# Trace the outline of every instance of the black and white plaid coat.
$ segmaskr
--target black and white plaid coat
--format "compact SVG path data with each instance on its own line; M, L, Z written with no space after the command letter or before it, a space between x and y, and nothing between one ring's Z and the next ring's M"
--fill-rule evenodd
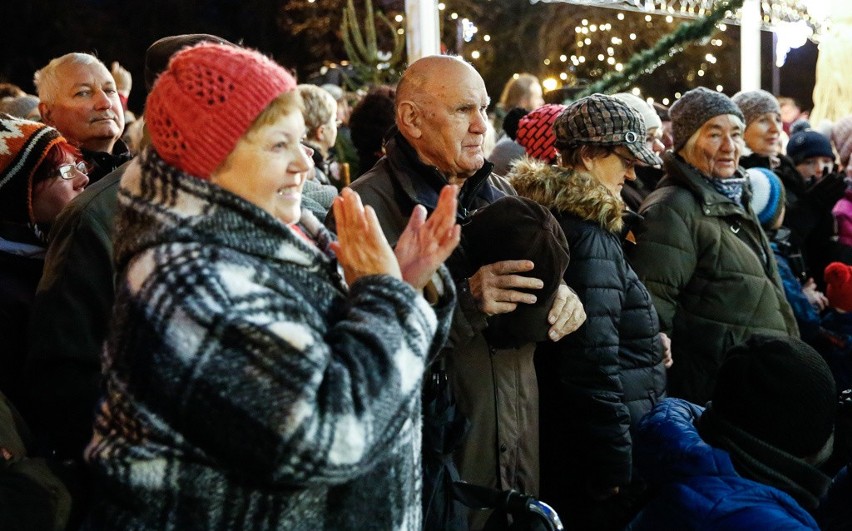
M425 362L445 339L454 298L449 277L444 276L449 290L435 309L405 283L388 276L363 277L347 289L337 273L336 263L326 250L332 236L309 214L303 216L302 229L316 240L318 249L257 207L206 182L179 173L150 152L143 156L142 172L129 170L121 183L115 253L119 273L114 320L105 351L106 393L86 455L103 488L88 526L97 529L419 529L421 524L420 419L420 386Z

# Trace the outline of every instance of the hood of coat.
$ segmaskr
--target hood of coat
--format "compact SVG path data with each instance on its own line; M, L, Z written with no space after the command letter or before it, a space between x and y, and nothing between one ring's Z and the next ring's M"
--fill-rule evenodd
M589 173L555 166L527 158L517 162L507 177L519 195L529 198L550 209L575 215L581 219L595 222L610 232L619 233L623 226L622 216L625 209L623 199L612 195L609 190Z

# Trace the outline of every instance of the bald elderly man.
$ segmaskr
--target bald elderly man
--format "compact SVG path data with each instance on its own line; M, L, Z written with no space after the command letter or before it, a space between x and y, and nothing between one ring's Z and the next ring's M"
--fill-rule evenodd
M495 349L484 336L489 316L511 312L519 305L535 303L536 296L520 289L539 290L542 280L517 274L533 270L534 264L527 260L503 261L483 266L469 277L462 265L463 246L446 262L455 280L459 299L449 342L444 351L444 360L460 412L471 422L471 429L454 459L463 481L501 489L513 488L534 495L538 490L538 391L533 361L534 343L515 349ZM389 242L396 243L415 205L422 204L431 212L444 185L460 185L458 218L461 222L471 212L515 191L503 178L491 172L492 164L485 160L482 145L487 126L486 108L490 102L483 80L473 66L455 57L430 55L411 64L398 85L395 107L397 131L386 145L386 155L371 170L351 184L366 205L373 206ZM586 318L577 296L562 283L549 314L549 337L555 341L578 328ZM472 515L472 528L483 525L481 515Z

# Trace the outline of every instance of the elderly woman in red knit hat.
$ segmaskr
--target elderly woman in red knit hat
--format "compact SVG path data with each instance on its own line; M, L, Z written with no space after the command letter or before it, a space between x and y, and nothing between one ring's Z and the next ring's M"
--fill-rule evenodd
M373 212L348 189L333 204L338 230L338 241L307 211L300 208L301 190L312 159L299 142L306 133L294 80L285 70L257 52L215 44L203 44L177 53L149 95L145 110L153 145L129 168L120 186L115 245L117 292L112 331L105 350L106 392L86 456L104 491L87 524L96 529L417 529L420 525L420 385L425 364L444 339L454 301L452 283L440 265L459 242L454 187L446 187L439 206L427 221L424 209L417 208L395 251L388 246Z
M64 206L83 191L88 182L85 164L80 163L80 153L54 129L41 123L20 119L0 113L0 337L3 341L0 358L0 390L20 406L24 406L23 391L20 387L23 365L26 355L26 334L29 312L43 268L49 227Z

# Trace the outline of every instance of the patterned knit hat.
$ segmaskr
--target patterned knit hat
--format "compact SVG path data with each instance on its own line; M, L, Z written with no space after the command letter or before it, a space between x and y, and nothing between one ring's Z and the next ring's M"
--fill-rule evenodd
M778 176L770 170L765 168L756 167L746 170L751 186L752 195L750 205L757 216L763 228L768 230L774 227L782 212L785 204L785 190Z
M42 123L19 119L6 114L0 114L0 216L3 220L21 223L29 223L33 221L32 204L32 182L34 174L52 146L66 141L58 131Z
M826 268L824 272L824 278L826 285L826 295L829 301L830 306L845 312L852 312L852 266L839 262L832 262Z
M528 156L550 163L555 162L557 153L554 146L556 139L553 129L553 125L557 117L565 110L566 106L559 104L546 104L527 114L520 119L517 131L516 140L525 150Z
M684 146L691 136L709 120L719 115L735 115L745 122L745 119L741 110L732 100L722 93L702 87L698 87L687 92L679 99L672 104L669 110L669 114L672 122L673 150L677 153Z
M573 102L556 120L554 126L557 148L572 148L585 144L612 146L624 145L637 159L650 166L663 164L658 156L649 150L645 142L647 130L641 115L623 102L611 96L600 94L593 94Z
M790 137L787 146L787 154L793 161L797 165L809 158L822 156L827 157L833 160L835 156L828 138L819 132L812 130L804 130L796 133Z
M845 166L849 163L850 155L852 155L852 114L841 119L832 127L831 134L831 140L838 152L841 164Z
M731 98L734 103L739 106L745 118L746 127L763 114L772 113L780 115L781 111L779 102L775 96L769 92L764 90L752 90L754 91L739 92Z
M145 116L153 147L166 162L196 177L207 179L218 166L222 164L255 119L276 97L295 88L296 82L286 70L258 52L227 45L203 43L178 52L172 57L167 70L158 77L146 103Z
M810 346L798 339L786 336L757 335L750 336L744 343L729 348L720 367L712 397L712 406L718 416L760 440L797 457L811 456L823 449L833 432L837 398L835 381L825 360Z

